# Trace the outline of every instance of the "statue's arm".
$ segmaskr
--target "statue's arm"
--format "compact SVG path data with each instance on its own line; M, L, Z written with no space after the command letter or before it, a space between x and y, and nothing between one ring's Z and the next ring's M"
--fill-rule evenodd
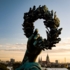
M39 40L41 44L42 40L42 39L39 35L37 30L35 30L34 34L29 38L27 43L27 47L24 57L22 61L22 63L29 62L35 62L37 58L38 55L40 54L41 50L38 45L39 45Z

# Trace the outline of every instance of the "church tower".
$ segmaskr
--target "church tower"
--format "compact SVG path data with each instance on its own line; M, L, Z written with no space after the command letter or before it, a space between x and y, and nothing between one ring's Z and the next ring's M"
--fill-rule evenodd
M46 62L49 63L50 63L49 57L47 53Z
M38 63L40 63L40 57L38 60Z
M42 63L42 57L40 58L39 56L38 63Z

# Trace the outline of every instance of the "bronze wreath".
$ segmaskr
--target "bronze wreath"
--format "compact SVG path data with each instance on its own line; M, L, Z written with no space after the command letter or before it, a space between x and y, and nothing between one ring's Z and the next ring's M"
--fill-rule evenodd
M32 35L34 30L34 26L33 23L38 19L44 19L44 21L45 19L44 24L47 30L46 32L47 34L47 39L44 39L44 45L46 46L41 49L45 49L43 48L48 49L52 49L50 48L56 45L53 45L57 43L62 39L58 38L59 34L61 34L61 32L62 28L58 29L58 28L60 24L59 25L60 22L56 15L56 12L53 13L53 10L49 11L47 7L46 6L47 5L42 6L39 6L36 10L36 6L33 6L33 8L30 8L29 11L30 12L24 13L24 18L23 16L24 20L23 25L22 23L23 29L25 34L24 35L28 38Z

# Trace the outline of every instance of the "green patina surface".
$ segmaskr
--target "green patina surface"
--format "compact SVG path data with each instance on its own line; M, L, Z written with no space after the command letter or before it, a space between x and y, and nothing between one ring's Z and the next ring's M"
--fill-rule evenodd
M27 62L23 64L18 68L15 70L41 70L41 67L38 63L34 62Z

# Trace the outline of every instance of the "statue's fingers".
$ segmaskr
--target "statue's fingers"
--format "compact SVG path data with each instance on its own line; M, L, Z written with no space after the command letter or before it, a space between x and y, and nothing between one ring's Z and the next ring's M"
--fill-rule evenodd
M37 41L34 41L33 45L36 46L37 45Z
M38 46L40 42L41 44L42 41L42 36L41 38L39 34L38 34L34 37L34 41L35 40L33 44L34 46Z
M28 41L32 40L32 39L34 36L34 34L32 34L28 39Z
M42 37L40 36L38 39L39 44L40 43L44 41Z
M39 34L38 33L38 29L35 29L34 34L35 35Z
M33 39L34 37L36 40L39 35L38 34L38 29L35 29L34 33L28 38L29 41Z
M40 36L40 34L38 34L34 36L34 40L37 40Z
M42 37L39 37L37 40L37 45L39 49L43 49L44 47L44 41Z

